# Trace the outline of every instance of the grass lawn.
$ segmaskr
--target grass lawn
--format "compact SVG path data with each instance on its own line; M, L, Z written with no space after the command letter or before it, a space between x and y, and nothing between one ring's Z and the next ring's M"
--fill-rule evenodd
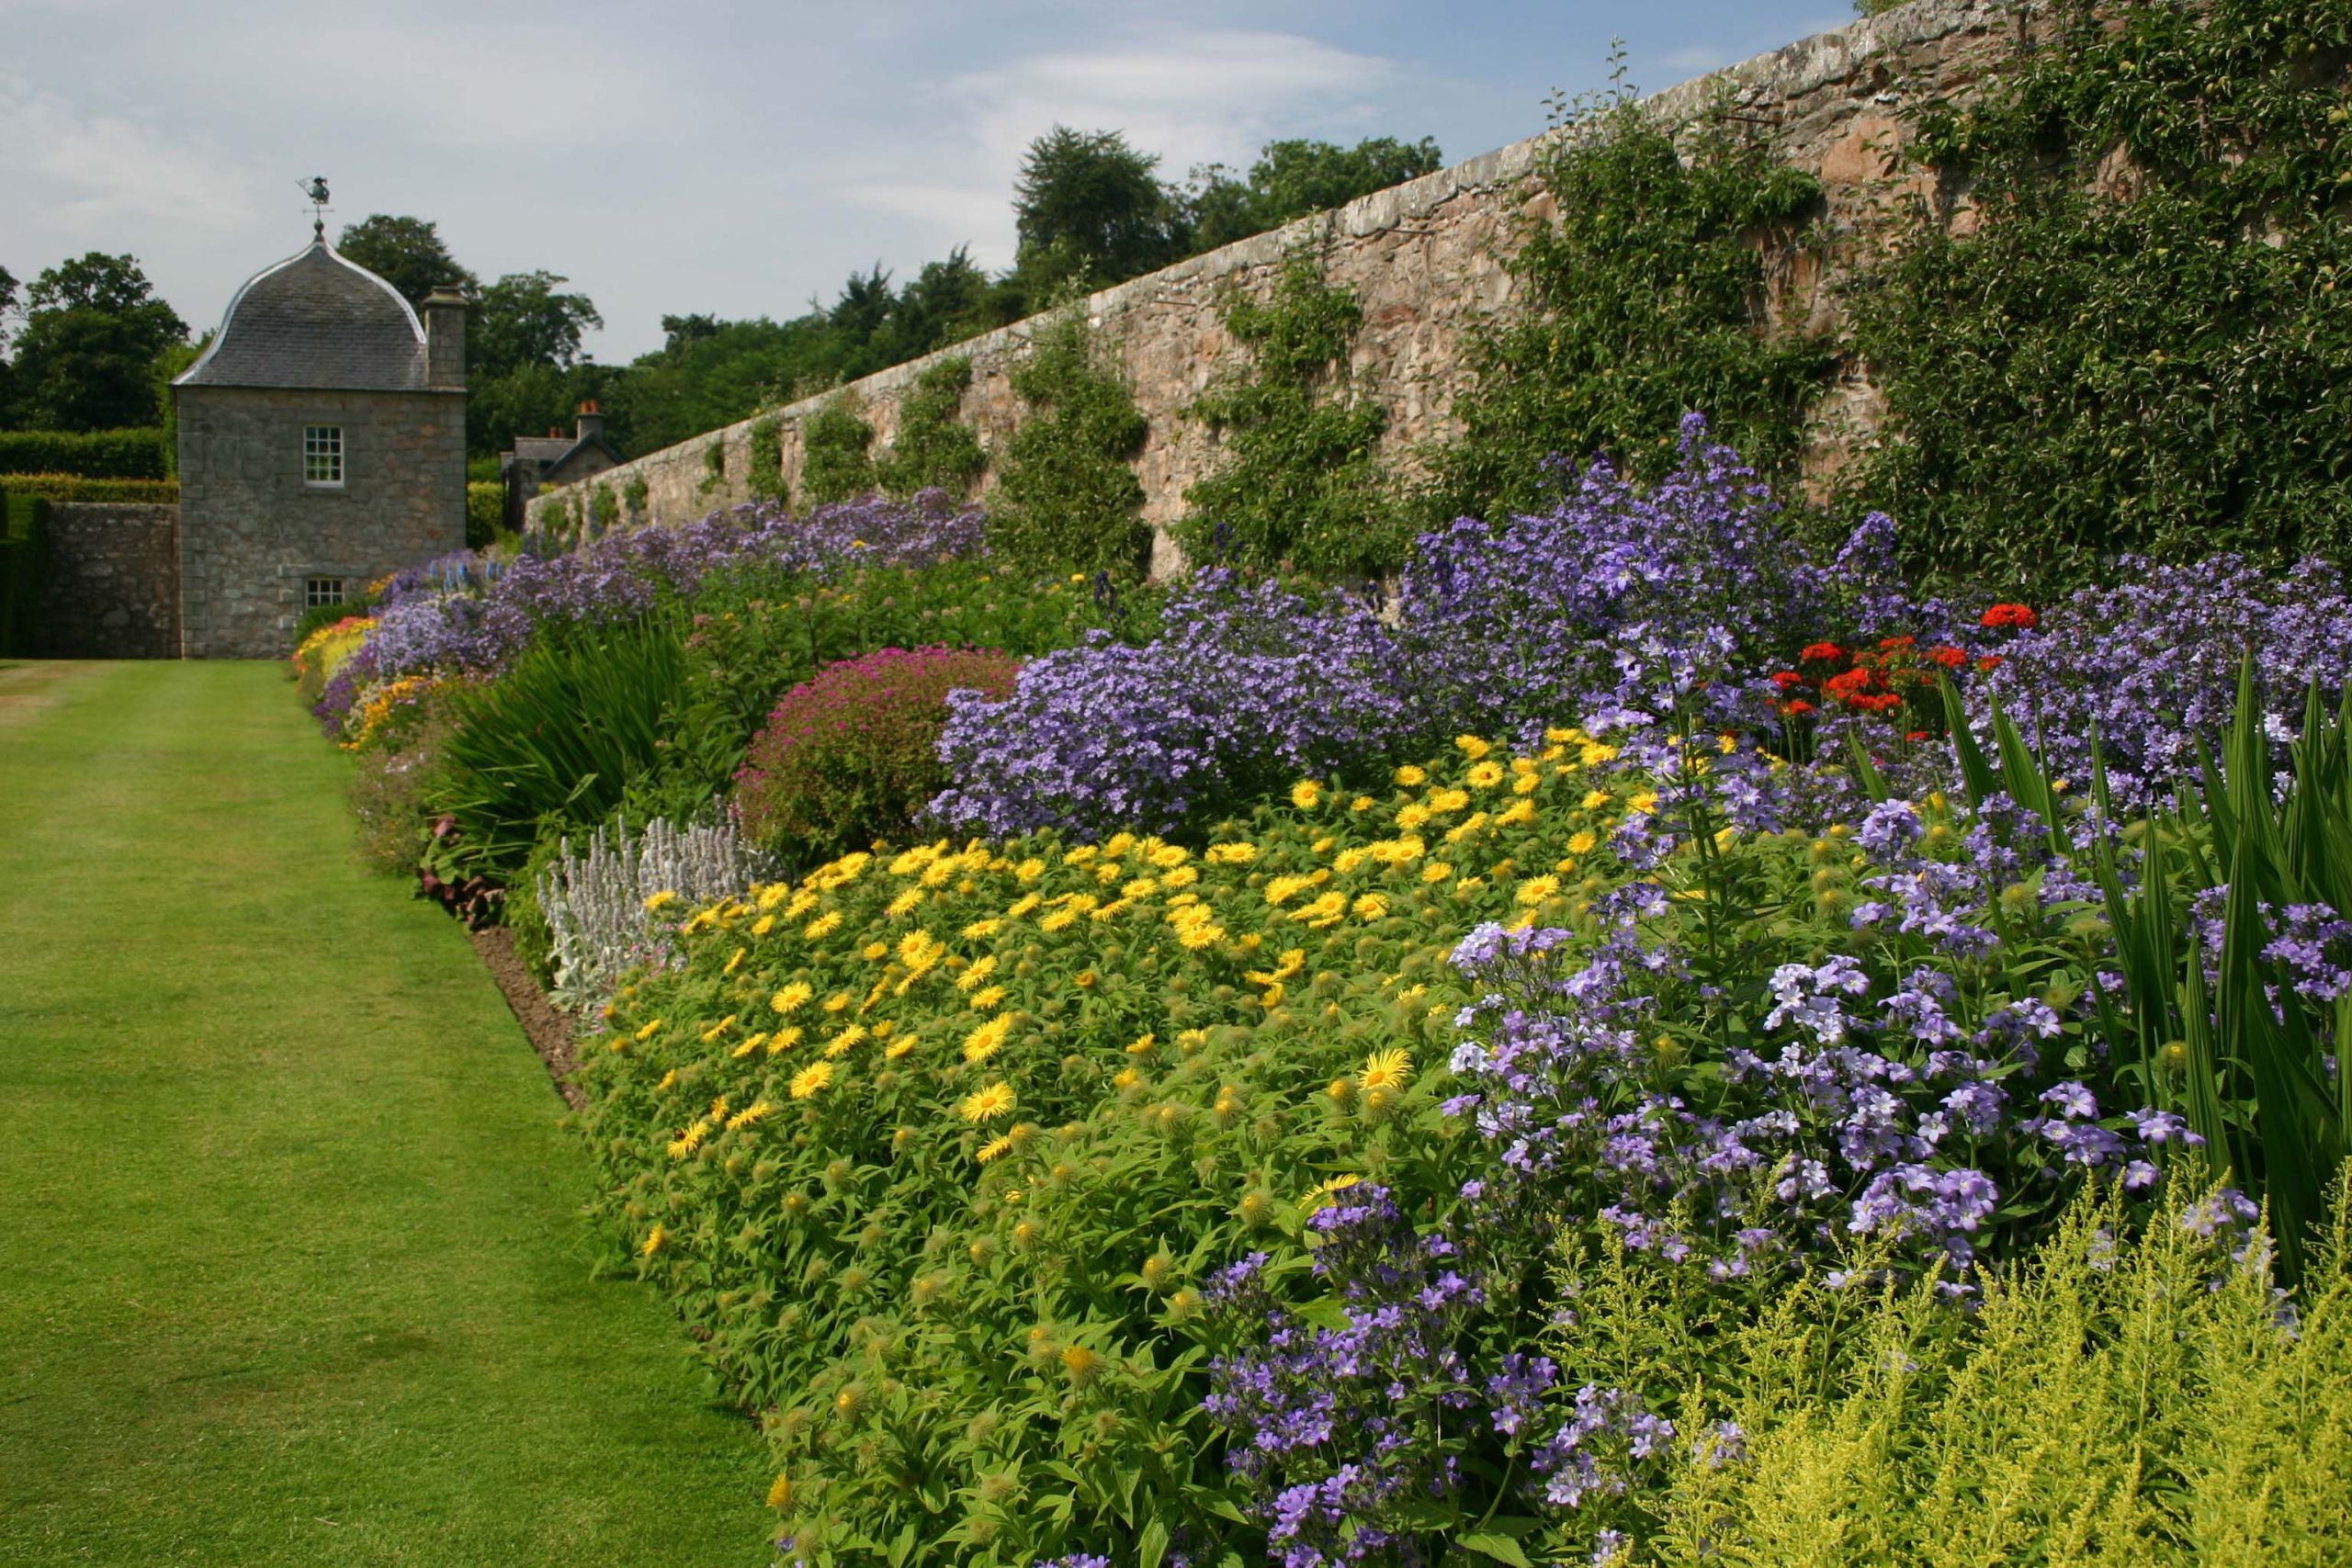
M589 1173L543 1070L454 921L353 862L343 758L321 741L275 666L249 663L0 664L0 1563L757 1564L767 1523L762 1448L743 1418L714 1406L664 1304L639 1285L590 1279L591 1241L576 1213Z

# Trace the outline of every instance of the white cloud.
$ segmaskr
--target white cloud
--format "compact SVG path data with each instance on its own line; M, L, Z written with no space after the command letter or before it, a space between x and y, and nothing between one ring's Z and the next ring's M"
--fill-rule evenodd
M1349 51L1293 33L1213 30L1161 33L1095 51L1040 53L955 79L947 87L950 100L962 106L1000 193L1029 142L1058 122L1079 130L1121 129L1132 145L1162 154L1162 177L1180 177L1193 165L1215 161L1246 166L1265 141L1302 126L1370 125L1376 96L1397 76L1389 60Z
M254 214L257 194L251 176L204 131L169 130L141 119L83 108L58 94L13 76L0 78L0 145L10 149L0 167L0 201L48 231L118 249L124 232L147 232L160 227L210 233L233 231Z

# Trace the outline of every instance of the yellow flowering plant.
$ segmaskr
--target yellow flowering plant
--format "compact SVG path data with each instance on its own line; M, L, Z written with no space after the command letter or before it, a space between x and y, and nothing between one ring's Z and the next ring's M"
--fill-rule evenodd
M1308 779L1194 846L1122 832L1101 843L942 841L846 858L684 919L684 967L639 979L614 1005L609 1049L588 1053L586 1126L605 1174L601 1204L747 1405L768 1411L798 1549L818 1560L902 1551L907 1563L980 1554L1007 1561L1100 1549L1154 1526L1214 1533L1226 1480L1199 1406L1210 1347L1198 1292L1209 1270L1251 1249L1300 1256L1305 1218L1356 1178L1441 1191L1463 1147L1435 1111L1448 1019L1462 998L1444 955L1477 922L1570 924L1623 874L1601 847L1634 786L1560 742L1528 759L1471 737L1371 802ZM1052 1489L985 1484L1047 1450L1057 1455Z

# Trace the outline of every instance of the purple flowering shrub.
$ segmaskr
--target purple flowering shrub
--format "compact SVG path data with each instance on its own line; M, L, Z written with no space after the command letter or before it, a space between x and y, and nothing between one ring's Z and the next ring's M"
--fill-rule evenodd
M1618 852L1653 874L1601 894L1577 927L1483 925L1453 955L1475 998L1459 1012L1444 1117L1476 1141L1476 1174L1452 1191L1357 1188L1310 1224L1311 1290L1285 1289L1261 1257L1227 1270L1214 1292L1236 1346L1216 1363L1210 1409L1227 1430L1231 1466L1254 1487L1250 1510L1285 1566L1425 1561L1489 1514L1533 1520L1583 1551L1628 1522L1657 1465L1730 1462L1741 1434L1690 1425L1679 1404L1690 1369L1627 1382L1610 1373L1607 1346L1531 1353L1575 1309L1543 1288L1555 1263L1572 1280L1619 1257L1733 1317L1801 1280L1929 1279L1951 1298L1973 1293L1973 1264L2018 1255L2087 1185L2138 1201L2158 1189L2165 1160L2201 1143L2178 1110L2156 1106L2110 1054L2105 1021L2120 1004L2091 888L2031 816L2001 797L1971 814L1941 799L1883 803L1851 833L1724 835L1711 771L1693 770L1679 794L1670 785Z
M1940 604L1913 604L1894 568L1890 524L1873 516L1826 567L1781 525L1770 494L1728 448L1707 443L1703 420L1692 415L1683 425L1680 467L1654 487L1638 487L1603 463L1578 474L1554 512L1489 525L1467 518L1417 540L1393 611L1338 592L1317 597L1216 570L1201 573L1166 602L1158 637L1137 648L1103 640L1031 664L1009 701L959 703L941 745L956 783L933 807L943 824L1001 834L1053 828L1097 838L1122 828L1163 831L1230 807L1299 773L1359 775L1462 732L1533 739L1547 726L1574 716L1597 731L1653 723L1683 709L1719 728L1775 728L1770 671L1833 624L1936 631L1948 618Z
M2299 727L2307 685L2316 678L2325 705L2333 708L2352 671L2352 604L2336 567L2309 558L2284 574L2272 575L2232 555L2191 565L2160 565L2135 557L2120 561L2114 584L2083 589L2011 642L1985 687L2046 750L2054 770L2086 780L2095 726L2118 799L2129 805L2165 798L2197 769L2193 748L2200 737L2210 748L2233 715L2242 660L2252 653L2266 730L2280 751Z

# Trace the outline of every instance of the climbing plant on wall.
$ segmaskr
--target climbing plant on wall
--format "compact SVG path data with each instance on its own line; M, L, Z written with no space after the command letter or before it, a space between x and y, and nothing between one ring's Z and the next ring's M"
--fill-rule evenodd
M1768 318L1766 251L1786 255L1802 244L1820 196L1812 175L1776 163L1768 145L1722 103L1680 132L1654 119L1624 82L1621 59L1609 89L1555 108L1554 136L1535 170L1542 200L1520 219L1517 247L1504 257L1516 287L1513 303L1469 330L1466 384L1454 403L1461 437L1432 455L1433 479L1416 508L1427 519L1540 507L1556 493L1545 460L1557 455L1579 462L1604 452L1640 475L1668 466L1679 417L1689 409L1708 412L1715 432L1769 476L1785 475L1800 452L1804 417L1835 361L1830 345Z
M1150 535L1138 515L1145 493L1130 465L1148 433L1124 376L1097 342L1080 308L1067 308L1039 330L1031 355L1010 373L1011 386L1033 412L1008 440L990 510L989 538L995 552L1024 565L1126 575L1139 571L1146 562Z
M1176 528L1177 538L1194 563L1222 560L1259 567L1290 565L1313 572L1369 573L1395 565L1403 553L1397 510L1391 501L1376 446L1386 422L1383 409L1356 388L1346 359L1363 316L1352 291L1331 285L1314 253L1301 249L1285 257L1269 297L1261 301L1236 289L1222 301L1225 326L1248 352L1248 364L1222 371L1184 414L1205 423L1220 443L1222 460L1216 470L1184 492L1189 513Z
M747 459L746 488L754 500L785 501L786 489L781 468L782 445L780 417L771 414L755 421L747 434Z
M2051 39L1973 105L1928 105L1917 115L1910 155L1935 176L1938 197L1920 203L1890 261L1863 278L1849 305L1854 344L1886 399L1885 438L1846 476L1845 502L1889 509L1916 563L1939 575L2061 586L2121 550L2179 558L2231 547L2267 557L2352 551L2352 288L2347 87L2352 8L2342 0L2212 0L2202 7L2061 2Z
M869 492L876 488L875 470L868 451L874 434L871 424L860 415L854 394L846 389L831 399L802 423L803 462L801 475L802 502L809 505L825 504Z
M988 458L972 429L959 421L962 400L972 380L971 360L955 355L925 367L901 402L899 426L890 450L876 463L876 474L884 491L902 498L926 488L935 487L961 496L987 468Z

